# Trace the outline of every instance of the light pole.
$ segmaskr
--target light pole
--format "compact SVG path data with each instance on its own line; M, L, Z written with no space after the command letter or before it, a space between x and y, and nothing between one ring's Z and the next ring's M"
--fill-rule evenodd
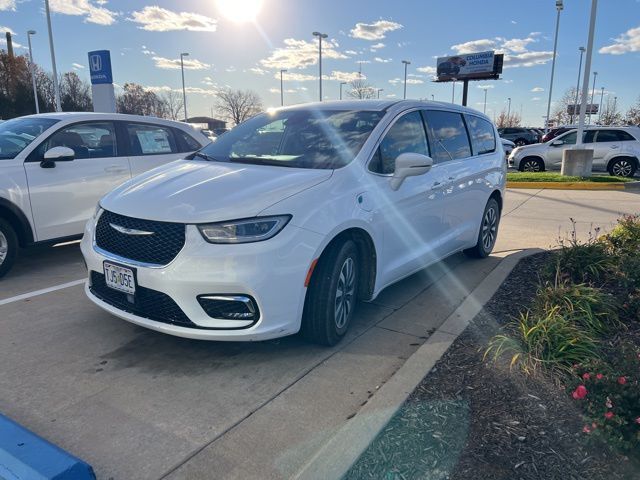
M37 93L35 74L35 67L33 59L31 39L31 35L35 35L36 31L30 29L27 33L29 53L29 69L31 74L33 91L35 104L36 114L40 113L39 109L39 105Z
M411 62L406 60L402 60L402 62L404 65L404 88L403 99L406 99L407 85L407 68L410 63L411 65Z
M586 109L586 104L588 92L588 81L590 74L595 31L595 27L597 12L597 0L592 0L591 7L588 38L584 71L581 98L580 112L577 131L576 145L575 148L580 149L583 144L584 120Z
M455 90L456 78L453 78L452 81L453 81L452 86L452 102L450 103L455 103Z
M601 95L599 107L599 111L598 120L600 121L601 119L603 104L604 87L601 87Z
M280 88L281 102L281 106L284 106L284 100L283 81L283 74L287 72L287 70L285 69L281 69L280 72Z
M484 102L483 113L486 114L487 97L488 87L485 87L483 88L484 92Z
M342 100L342 89L343 85L345 85L348 83L346 82L340 82L340 92L339 99Z
M552 65L550 82L548 98L547 113L547 118L549 118L550 113L553 85L555 69L555 63L556 59L558 38L560 17L560 13L563 9L563 0L556 0L556 4L557 14L555 34L553 55L552 60ZM545 133L549 132L548 131L548 121L545 126Z
M573 113L571 116L571 122L573 125L574 117L576 114L576 110L578 106L579 97L579 93L581 73L582 65L583 55L585 51L585 47L581 46L580 48L579 46L580 56L579 66L578 73L578 78L576 88L576 94L574 106Z
M593 73L593 81L591 99L590 101L589 116L588 124L591 124L592 111L593 107L596 80L598 73L599 72L595 71Z
M189 53L181 53L180 56L181 69L182 79L183 101L183 106L185 119L185 123L187 123L188 117L187 113L186 90L185 86L184 67L184 63L183 59L185 56L189 56Z
M432 100L433 102L435 99L434 94L431 94Z
M326 34L315 31L315 32L311 33L318 38L319 42L319 100L321 101L323 100L322 91L322 40L327 38L329 36Z
M54 91L55 103L56 111L61 113L62 109L60 100L60 96L58 80L56 64L52 30L49 4L49 0L45 0L45 8L47 23L49 40L51 57L53 77Z
M510 115L511 103L511 97L508 97L508 109L506 123L507 121L507 126L512 126L511 123ZM548 119L548 116L547 117Z
M383 88L377 88L377 99L381 98L380 97L380 92L384 90Z

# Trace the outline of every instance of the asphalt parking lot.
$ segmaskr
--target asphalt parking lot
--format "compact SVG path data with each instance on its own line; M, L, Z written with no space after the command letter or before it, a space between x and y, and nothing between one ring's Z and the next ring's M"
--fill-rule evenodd
M358 316L347 339L333 349L309 345L296 336L260 343L209 343L172 337L137 327L102 312L85 298L82 283L85 273L77 244L35 250L24 254L12 272L0 282L0 359L3 365L0 375L0 411L42 436L92 464L99 479L172 478L289 478L349 418L363 405L505 256L521 248L550 248L572 228L570 218L575 219L579 235L585 236L592 225L606 229L622 214L640 211L640 195L628 192L536 190L508 190L496 253L484 261L470 260L459 254L431 267L384 291L374 303L360 305Z

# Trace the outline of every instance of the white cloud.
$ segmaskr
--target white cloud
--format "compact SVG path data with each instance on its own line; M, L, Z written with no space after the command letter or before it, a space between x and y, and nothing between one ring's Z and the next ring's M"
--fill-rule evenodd
M451 49L455 51L458 54L463 54L480 52L495 49L496 45L496 41L489 39L479 39L458 44L451 46Z
M76 70L84 69L85 67L84 65L77 63L73 62L72 65L73 69Z
M512 55L505 54L504 61L504 68L529 67L545 64L551 60L553 56L553 51L531 51L529 52Z
M506 40L506 39L502 42L501 48L505 50L517 53L523 53L527 51L527 45L537 41L536 39L530 36L526 38L515 38Z
M515 24L514 25L518 23L517 21L513 20L511 20L511 24Z
M231 73L236 71L236 67L234 66L230 66L226 68L225 71Z
M334 80L342 82L351 82L360 79L366 79L366 75L362 75L357 72L332 71L330 76L327 78L330 80Z
M15 11L16 9L16 0L0 0L0 11L7 10Z
M217 24L217 20L200 14L189 12L176 12L157 6L146 6L142 10L132 12L131 17L127 20L140 24L140 28L149 31L156 31L161 32L178 30L216 32Z
M543 92L544 90L544 88L540 87L535 87L531 89L531 92L535 92L533 93L539 92Z
M388 63L392 61L392 58L387 58L375 57L374 60L375 62L384 63Z
M267 71L261 68L257 67L252 67L248 69L250 70L249 71L257 75L264 75L268 72Z
M403 28L403 25L389 20L379 20L371 24L361 23L357 23L354 28L350 32L350 37L373 41L385 38L386 33L402 28Z
M7 32L11 33L12 37L16 35L16 32L10 28L5 26L0 25L0 34L4 37L5 32Z
M476 53L481 51L494 50L498 53L504 53L504 68L529 67L545 64L552 59L553 52L543 51L531 51L527 49L528 45L537 41L540 32L531 32L527 38L520 38L506 39L501 37L497 37L493 39L482 39L474 40L454 45L450 48L458 54Z
M493 89L494 87L493 85L487 84L485 85L478 85L477 88L482 89Z
M170 59L158 56L154 56L153 59L157 68L164 69L181 69L181 64L180 59ZM185 58L183 61L184 65L184 69L193 70L201 70L206 69L210 67L210 65L195 59Z
M103 25L110 25L114 23L118 14L117 12L110 10L105 7L106 2L92 2L92 0L50 0L50 8L52 12L68 15L79 16L85 17L84 22L93 23Z
M273 69L301 69L309 66L314 65L318 62L318 46L317 42L311 42L303 40L297 40L292 38L284 39L285 46L275 49L268 58L261 60L260 63L263 67ZM334 41L326 39L323 43L323 58L334 59L341 59L348 58L344 54L336 50L336 45Z
M539 101L542 99L539 97L533 97L532 96L531 101Z
M210 76L205 76L202 81L201 83L202 83L209 86L215 86L215 84L213 80Z
M351 50L346 50L344 53L347 55L357 55L358 53L357 51Z
M314 75L305 74L292 72L285 72L283 75L283 80L286 81L304 82L305 81L317 81L318 77ZM274 78L280 79L280 74L278 71L274 76Z
M424 82L423 80L414 78L407 78L407 84L423 84ZM395 78L390 80L389 81L390 84L395 85L403 84L403 79L401 78Z
M141 50L144 55L156 55L156 52L147 48L147 47L143 45Z
M385 44L381 42L375 44L370 47L370 51L374 52L385 47Z
M205 89L197 87L186 87L185 89L186 93L191 94L196 94L208 96L214 96L218 93L217 89L212 88L208 89ZM182 88L172 88L166 85L162 86L145 86L144 88L155 93L162 93L172 91L182 93Z
M630 52L636 52L640 51L640 26L631 29L614 39L614 43L599 49L599 53L604 54L621 55Z
M436 67L428 66L424 66L422 67L418 67L416 70L423 73L430 75L435 75L436 73Z

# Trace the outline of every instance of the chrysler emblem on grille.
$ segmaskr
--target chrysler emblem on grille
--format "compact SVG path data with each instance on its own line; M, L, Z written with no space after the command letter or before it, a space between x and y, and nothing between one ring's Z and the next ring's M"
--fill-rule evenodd
M129 228L118 225L113 223L109 223L110 227L123 234L130 235L141 236L145 236L152 235L156 232L152 232L134 229Z

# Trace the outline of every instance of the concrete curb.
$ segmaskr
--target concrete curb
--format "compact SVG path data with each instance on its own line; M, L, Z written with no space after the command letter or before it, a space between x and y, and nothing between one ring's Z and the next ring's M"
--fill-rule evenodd
M95 476L91 466L31 432L5 416L0 415L0 478L10 480L95 480Z
M640 182L553 182L529 182L507 181L506 188L523 189L544 189L567 190L612 190L621 191L628 190L635 191L640 190Z
M543 251L539 249L528 249L513 254L503 259L498 265L471 293L464 301L428 339L380 389L365 406L332 437L306 464L294 477L299 480L341 479L403 404L408 397L467 326L472 319L476 317L522 258Z

